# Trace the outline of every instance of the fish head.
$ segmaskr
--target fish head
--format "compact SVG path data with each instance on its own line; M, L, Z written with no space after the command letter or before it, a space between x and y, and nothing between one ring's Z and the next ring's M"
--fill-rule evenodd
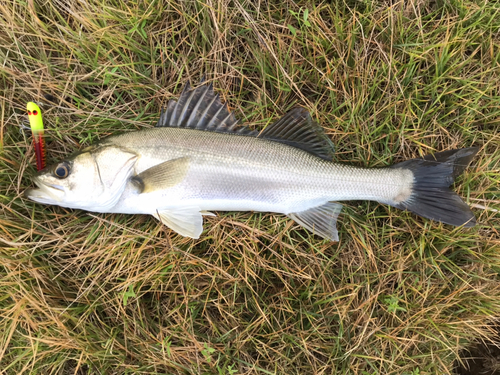
M38 203L57 205L69 208L84 209L90 211L105 212L117 204L133 171L137 155L130 151L112 145L110 146L91 146L65 160L41 170L34 176L33 180L38 189L29 189L25 192L25 196Z

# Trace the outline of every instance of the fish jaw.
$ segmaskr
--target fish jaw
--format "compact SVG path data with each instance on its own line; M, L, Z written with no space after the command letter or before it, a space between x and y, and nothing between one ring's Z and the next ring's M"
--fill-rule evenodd
M59 205L63 200L65 193L64 187L60 185L51 184L47 184L42 181L39 177L34 177L33 181L38 186L37 190L36 188L27 189L24 194L28 198L38 203L48 204L55 205Z

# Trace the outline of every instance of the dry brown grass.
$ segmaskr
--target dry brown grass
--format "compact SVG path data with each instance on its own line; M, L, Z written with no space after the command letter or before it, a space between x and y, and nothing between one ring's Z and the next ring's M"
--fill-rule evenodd
M261 374L449 374L461 348L476 338L494 338L495 331L488 325L500 312L500 254L499 138L500 8L494 2L461 0L400 2L352 1L315 5L308 2L192 1L125 2L110 0L34 2L0 2L0 244L0 367L4 373L80 374L95 373ZM454 187L475 209L479 225L468 230L441 225L373 202L348 202L339 222L340 243L322 241L283 216L258 213L221 213L205 222L205 231L199 241L180 237L150 217L89 213L31 203L22 197L35 167L29 136L19 133L27 100L42 101L50 159L54 161L111 133L150 127L156 122L160 107L176 96L187 79L196 82L205 75L241 120L259 128L295 105L305 106L318 119L337 146L337 160L378 167L438 150L476 145L482 147L473 165Z

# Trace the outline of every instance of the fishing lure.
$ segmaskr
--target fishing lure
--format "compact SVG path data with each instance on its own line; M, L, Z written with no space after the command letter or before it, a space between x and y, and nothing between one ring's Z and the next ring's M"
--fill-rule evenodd
M46 155L45 151L44 130L42 117L40 107L39 109L38 105L32 102L27 102L27 108L30 124L31 129L33 137L33 142L35 150L37 166L38 171L42 170L46 165Z

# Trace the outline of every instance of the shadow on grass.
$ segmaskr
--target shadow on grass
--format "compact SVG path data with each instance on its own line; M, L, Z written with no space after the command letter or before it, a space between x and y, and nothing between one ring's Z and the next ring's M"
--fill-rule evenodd
M455 371L456 375L500 375L500 347L490 343L480 342L461 352L460 357L462 358L463 364L456 363ZM500 324L495 327L498 333L498 338L500 338Z

